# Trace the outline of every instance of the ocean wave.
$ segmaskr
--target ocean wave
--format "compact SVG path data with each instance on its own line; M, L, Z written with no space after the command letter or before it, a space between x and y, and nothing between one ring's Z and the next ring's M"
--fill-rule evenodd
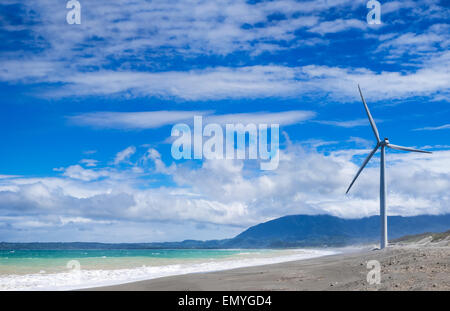
M126 269L102 270L79 270L68 272L45 274L9 275L0 276L0 290L68 290L120 284L157 278L177 275L227 270L244 267L278 263L319 257L338 253L337 251L325 250L311 250L296 250L293 254L270 257L258 258L244 258L232 259L185 264L176 264L160 266L144 266Z

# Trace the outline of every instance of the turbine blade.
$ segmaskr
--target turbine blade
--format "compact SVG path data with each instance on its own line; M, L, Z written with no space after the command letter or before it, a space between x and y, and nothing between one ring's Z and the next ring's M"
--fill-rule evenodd
M373 118L367 105L362 93L360 86L358 85L359 92L363 103L368 117L370 123L378 144L380 142L380 138L379 133Z
M378 149L380 145L378 143L375 147L367 157L362 165L354 178L351 183L346 192L346 194L347 194L360 174L372 157L376 152Z
M414 152L425 153L430 154L433 152L421 150L408 147L405 147L391 144L387 144L387 147L398 150Z

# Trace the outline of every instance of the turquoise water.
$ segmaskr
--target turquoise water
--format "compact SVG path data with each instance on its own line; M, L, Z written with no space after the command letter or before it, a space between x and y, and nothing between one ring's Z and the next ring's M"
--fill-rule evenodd
M118 249L114 250L0 250L0 290L45 290L49 289L60 290L91 287L109 285L183 274L216 271L296 260L318 257L334 253L334 251L326 250L299 249L279 250L211 250L201 249L183 250L165 249L139 250Z
M143 265L154 266L170 264L203 262L204 261L230 258L240 254L248 255L253 254L270 253L270 250L206 250L196 249L190 250L168 249L139 249L135 250L125 249L109 250L0 250L0 275L11 274L46 273L51 273L64 271L68 270L67 263L71 260L77 260L83 269L118 269L138 267Z

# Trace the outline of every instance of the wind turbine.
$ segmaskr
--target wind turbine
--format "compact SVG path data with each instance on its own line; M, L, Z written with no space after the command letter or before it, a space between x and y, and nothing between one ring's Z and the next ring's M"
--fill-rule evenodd
M373 156L379 148L381 148L380 167L380 207L381 229L381 234L380 249L384 249L388 245L387 230L386 198L386 191L385 168L385 149L386 147L397 150L413 152L426 153L432 153L430 152L391 144L388 139L389 138L384 138L384 140L380 140L378 130L367 105L362 93L359 84L358 86L359 92L371 126L375 136L377 144L365 160L352 181L345 194L347 194L362 171Z

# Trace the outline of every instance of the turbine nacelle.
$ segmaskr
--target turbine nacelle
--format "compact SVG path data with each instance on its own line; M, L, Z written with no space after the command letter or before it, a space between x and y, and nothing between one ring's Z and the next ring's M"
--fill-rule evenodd
M383 146L384 145L385 146L389 145L389 139L388 138L384 138L384 140L379 143L379 144Z
M391 144L388 138L380 139L379 133L377 127L368 107L362 93L362 92L358 84L358 87L362 101L375 137L377 144L371 152L367 157L358 171L347 190L346 193L348 193L351 188L356 180L359 176L362 171L380 147L387 147L392 149L411 152L428 153L432 152L421 150L415 149L413 148L400 146Z

